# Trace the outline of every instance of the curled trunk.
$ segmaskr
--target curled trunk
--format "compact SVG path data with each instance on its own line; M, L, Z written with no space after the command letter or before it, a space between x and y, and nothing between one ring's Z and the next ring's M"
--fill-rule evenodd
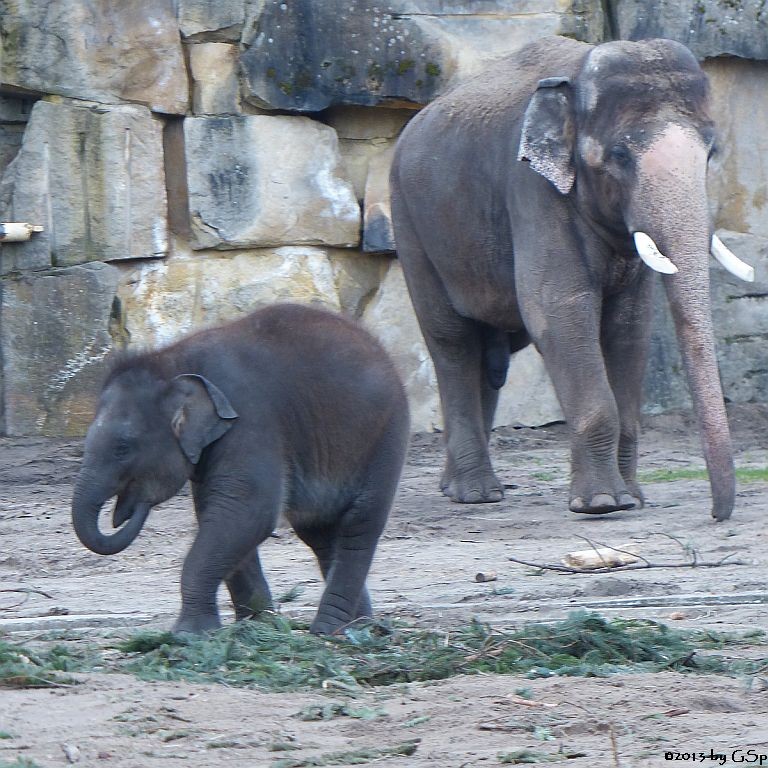
M78 479L72 506L72 520L74 529L82 544L93 552L104 555L116 554L129 546L141 530L150 510L150 505L144 503L136 504L124 525L111 535L103 534L99 528L99 515L102 508L112 495L94 493L88 489L84 481Z

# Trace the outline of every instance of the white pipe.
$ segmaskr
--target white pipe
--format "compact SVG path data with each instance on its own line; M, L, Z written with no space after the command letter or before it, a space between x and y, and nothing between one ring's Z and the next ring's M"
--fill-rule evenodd
M678 272L678 269L673 262L661 253L658 249L652 238L643 232L637 231L633 235L635 246L640 257L644 263L652 269L663 274L674 274Z
M43 227L38 225L33 225L26 223L10 222L8 223L0 223L0 242L17 242L29 240L32 233L43 231Z
M717 235L712 236L711 251L716 260L731 273L737 277L747 282L754 282L755 276L754 268L741 260L723 243Z

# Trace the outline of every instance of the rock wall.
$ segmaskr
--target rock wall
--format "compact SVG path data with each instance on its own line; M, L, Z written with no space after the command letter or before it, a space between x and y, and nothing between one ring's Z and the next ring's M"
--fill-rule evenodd
M440 425L436 381L393 251L386 178L396 135L417 109L457 82L535 37L556 33L588 41L663 36L679 39L695 50L711 78L722 147L711 174L713 214L726 242L757 267L758 281L745 289L714 265L712 271L723 380L731 401L768 399L768 216L768 49L763 0L681 2L612 0L391 0L383 4L359 0L148 0L142 4L68 0L0 0L0 221L23 221L44 226L30 241L0 245L0 432L6 434L80 435L89 422L105 359L113 348L163 344L192 329L237 316L262 303L284 299L322 304L361 318L389 347L407 383L416 430ZM497 423L541 424L561 417L557 402L537 353L529 348L515 356L500 404ZM646 390L649 409L659 411L687 404L671 325L660 297Z

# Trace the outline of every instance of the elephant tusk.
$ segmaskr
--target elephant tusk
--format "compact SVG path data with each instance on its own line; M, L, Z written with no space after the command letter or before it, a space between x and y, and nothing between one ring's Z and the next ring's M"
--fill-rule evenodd
M754 268L741 260L727 247L717 235L713 235L711 245L711 252L715 259L732 274L741 279L747 282L754 282L755 276Z
M661 253L658 249L652 238L643 232L635 231L633 236L636 249L642 261L652 269L663 274L674 274L678 272L678 269L673 262Z

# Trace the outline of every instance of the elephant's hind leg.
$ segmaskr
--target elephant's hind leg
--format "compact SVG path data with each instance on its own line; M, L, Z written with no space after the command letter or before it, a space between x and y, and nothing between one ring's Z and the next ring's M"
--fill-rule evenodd
M441 482L441 490L454 501L461 503L497 502L503 498L503 487L492 468L488 446L488 442L498 399L498 388L489 381L489 375L498 375L498 369L490 372L483 351L483 331L479 324L456 315L452 320L450 337L445 332L445 325L439 334L426 332L425 336L435 367L439 386L444 423L447 458Z
M460 316L445 302L439 311L433 306L432 312L420 319L422 330L434 364L438 382L445 430L446 462L441 481L441 491L454 501L461 503L497 502L503 498L503 487L492 468L488 447L488 442L498 399L498 388L504 383L509 357L508 348L487 343L488 327Z
M297 530L298 535L313 548L326 581L325 589L310 629L314 634L334 634L358 618L372 616L372 609L366 581L379 539L387 520L396 491L407 447L408 424L406 414L399 414L400 424L390 426L388 433L383 435L368 466L364 470L357 491L348 506L344 508L334 524L326 528Z
M337 536L337 528L335 524L330 526L316 527L297 527L295 531L298 537L313 550L324 579L326 579L333 563ZM372 610L371 601L366 587L364 586L361 592L355 609L352 613L352 620L359 618L372 617Z
M259 555L258 548L254 548L225 581L235 610L236 619L249 618L263 611L272 609L272 599L269 586L264 576Z

